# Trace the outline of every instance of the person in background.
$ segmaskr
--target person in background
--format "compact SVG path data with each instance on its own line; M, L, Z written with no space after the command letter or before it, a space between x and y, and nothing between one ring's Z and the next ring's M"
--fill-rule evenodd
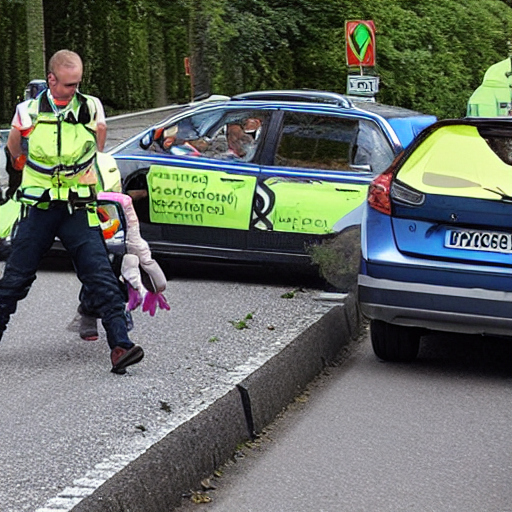
M228 151L237 158L247 160L253 157L255 145L255 140L253 136L245 132L244 127L240 124L229 124L227 127L226 134L228 147Z
M125 301L110 263L100 228L95 204L97 176L93 166L97 151L103 149L106 137L106 125L100 100L78 92L78 86L82 78L83 66L79 55L68 50L61 50L50 58L48 69L48 89L36 98L21 103L17 106L7 144L14 169L23 173L17 197L24 207L0 284L0 340L11 316L16 310L18 301L26 297L33 282L41 259L51 247L57 235L72 258L78 276L88 297L94 297L94 310L100 314L107 336L113 373L124 374L127 367L142 361L144 354L142 348L131 341L128 336L125 312Z
M243 128L245 133L250 134L255 141L259 138L262 126L261 120L257 118L247 118L243 123Z

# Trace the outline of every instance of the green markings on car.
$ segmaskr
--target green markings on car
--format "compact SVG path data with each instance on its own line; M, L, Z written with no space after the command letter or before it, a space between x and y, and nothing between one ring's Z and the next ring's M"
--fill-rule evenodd
M251 208L256 182L256 177L230 174L218 171L196 170L175 167L171 168L164 166L155 165L150 168L147 177L150 205L150 218L152 222L168 224L193 225L208 227L218 227L247 230L249 226Z
M250 218L256 215L257 181L255 176L249 176L215 171L168 167L155 165L150 168L147 176L150 204L150 218L152 222L167 224L194 225L198 226L249 230ZM267 211L257 213L260 220L253 224L253 229L289 233L317 234L321 235L333 232L333 226L343 217L362 204L366 197L367 185L334 183L320 180L305 180L274 178L269 178L261 183L273 197L273 206Z
M271 222L274 231L283 232L311 234L327 234L333 232L333 226L343 217L362 204L366 198L367 190L367 185L338 183L317 180L311 181L287 180L272 178L264 183L273 193L275 197L275 206L266 218Z

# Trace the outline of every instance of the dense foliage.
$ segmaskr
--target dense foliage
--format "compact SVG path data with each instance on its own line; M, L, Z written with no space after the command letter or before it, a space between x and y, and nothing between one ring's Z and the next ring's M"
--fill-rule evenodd
M463 116L468 98L480 82L487 67L509 55L512 32L512 0L322 0L296 0L292 3L284 0L109 0L43 0L46 58L60 48L70 48L81 54L85 64L83 91L98 95L110 110L130 110L186 101L209 93L230 94L257 89L306 87L346 92L346 74L344 22L351 19L374 19L377 31L377 66L371 72L380 75L381 87L377 99L385 103L400 105L445 117ZM0 69L0 123L8 122L27 82L34 77L30 73L27 39L27 14L31 2L27 0L0 0ZM188 55L192 60L193 84L185 74L183 60Z

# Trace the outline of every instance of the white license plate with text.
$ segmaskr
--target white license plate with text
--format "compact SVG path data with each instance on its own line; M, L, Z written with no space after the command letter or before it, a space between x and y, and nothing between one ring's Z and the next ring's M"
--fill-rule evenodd
M447 230L445 237L445 247L451 248L502 253L512 253L512 234L508 233L488 231L468 230Z

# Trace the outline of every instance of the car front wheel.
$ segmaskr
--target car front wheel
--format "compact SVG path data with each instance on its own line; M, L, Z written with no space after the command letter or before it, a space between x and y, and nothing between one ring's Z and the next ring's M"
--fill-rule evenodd
M409 362L414 360L418 356L421 333L418 329L391 324L378 320L372 320L370 325L372 346L376 356L384 361L403 362Z

